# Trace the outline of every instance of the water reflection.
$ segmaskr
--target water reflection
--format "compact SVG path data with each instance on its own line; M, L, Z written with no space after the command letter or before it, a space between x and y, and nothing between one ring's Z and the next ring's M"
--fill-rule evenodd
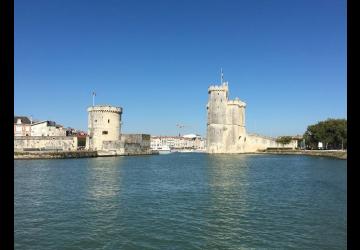
M248 194L248 188L249 184L248 179L248 173L249 169L248 162L248 156L244 155L210 155L207 157L207 161L209 180L209 185L211 205L209 207L208 225L210 225L210 231L212 235L208 239L207 246L218 247L237 242L240 238L240 236L246 236L247 233L242 225L248 223L247 218L248 204L247 206Z
M87 169L88 170L87 181L87 189L89 198L100 201L101 200L105 200L120 196L121 186L121 166L123 162L123 157L110 157L108 158L96 158L89 161Z
M15 161L14 198L15 249L198 249L346 249L346 162L329 159L320 160L314 157L293 156L180 154L158 156L99 158L38 161Z

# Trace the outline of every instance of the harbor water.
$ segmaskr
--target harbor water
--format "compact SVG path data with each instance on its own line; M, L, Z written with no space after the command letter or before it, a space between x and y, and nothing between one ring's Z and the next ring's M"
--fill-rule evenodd
M15 160L14 199L14 230L15 249L241 249L245 248L308 249L347 249L347 161L331 158L295 155L211 155L200 153L173 153L172 154L126 157L114 157L46 160Z

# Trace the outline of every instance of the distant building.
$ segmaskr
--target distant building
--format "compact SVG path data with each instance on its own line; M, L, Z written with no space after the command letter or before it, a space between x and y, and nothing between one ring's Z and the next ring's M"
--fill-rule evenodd
M14 151L70 151L81 150L85 149L86 143L87 134L84 132L69 128L64 128L63 126L52 121L42 121L29 124L27 131L31 131L31 136L18 136L14 137ZM25 118L24 122L28 122Z
M14 116L14 136L31 136L31 122L29 118L24 116Z
M40 122L34 123L31 125L31 136L66 136L66 131L63 127L62 125L57 124L53 121L44 121Z
M173 150L191 149L194 150L205 151L206 147L206 140L200 136L198 135L192 134L188 134L190 135L178 136L151 136L151 138L150 145L152 150L161 150L162 148L166 148L168 147Z

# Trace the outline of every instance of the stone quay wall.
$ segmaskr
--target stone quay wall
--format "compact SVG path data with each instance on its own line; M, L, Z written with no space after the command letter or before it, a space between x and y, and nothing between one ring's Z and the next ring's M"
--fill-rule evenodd
M84 158L97 157L97 152L95 151L43 151L15 151L14 154L14 159L18 160L29 159L59 159L78 158Z
M283 150L267 149L262 152L258 152L260 155L260 153L265 154L279 154L286 155L284 154L293 155L308 155L312 156L329 157L345 160L347 159L347 151L341 150Z
M124 134L122 135L121 136L121 140L124 141L125 149L124 151L125 155L134 155L149 154L153 153L150 147L150 135L146 134Z
M123 141L119 140L114 140L116 141L103 141L102 148L102 149L99 154L99 155L103 155L103 154L107 155L106 152L110 152L112 156L113 155L124 155L125 153L125 146Z
M18 136L14 138L14 151L52 151L76 151L78 144L78 138L75 136Z
M286 148L294 150L297 146L297 141L293 140L288 144L282 145L284 144L278 143L277 144L276 139L271 137L254 134L247 134L246 152L254 152L268 149L269 148Z
M102 150L99 150L99 156L124 155L135 155L152 154L152 151L150 147L150 135L146 134L122 134L120 140L107 141L103 141Z

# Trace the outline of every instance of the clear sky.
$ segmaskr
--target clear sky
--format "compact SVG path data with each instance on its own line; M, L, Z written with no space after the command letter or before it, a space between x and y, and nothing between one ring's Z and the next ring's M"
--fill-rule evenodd
M212 84L220 82L220 67L224 72L224 77L229 83L231 99L238 97L247 103L246 114L247 131L272 136L304 133L308 125L329 118L347 118L346 0L247 0L189 1L185 0L147 1L120 1L16 0L15 4L14 85L15 97L14 110L16 115L31 115L38 120L53 120L63 125L87 130L87 107L92 104L92 91L97 92L95 104L109 104L123 107L123 133L149 133L155 135L174 135L179 133L176 123L186 125L180 132L206 135L206 120L207 88Z

